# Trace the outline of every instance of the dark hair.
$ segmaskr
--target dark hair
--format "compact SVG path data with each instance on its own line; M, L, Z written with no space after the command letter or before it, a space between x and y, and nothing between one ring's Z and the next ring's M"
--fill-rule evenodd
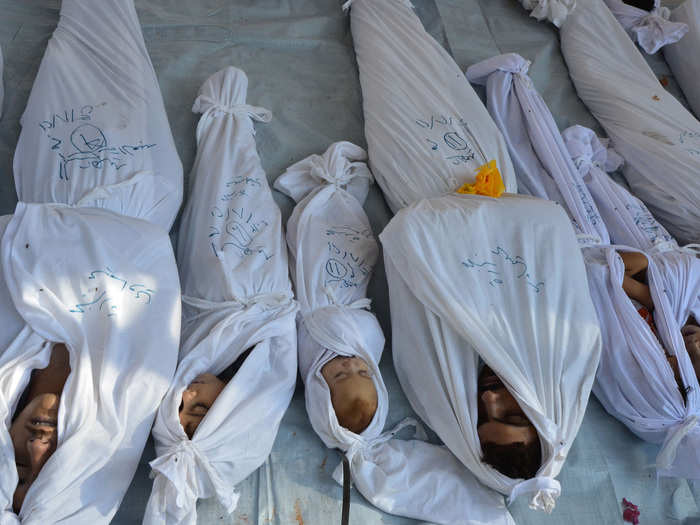
M373 419L377 406L363 399L355 398L345 410L335 410L338 421L341 426L357 434L359 434L367 428Z
M654 7L654 3L653 0L623 0L625 4L647 11L651 11Z
M514 479L529 479L535 476L541 464L541 448L539 439L535 439L531 444L527 445L522 442L518 442L507 445L499 445L494 443L486 442L482 443L483 456L482 460L503 474Z

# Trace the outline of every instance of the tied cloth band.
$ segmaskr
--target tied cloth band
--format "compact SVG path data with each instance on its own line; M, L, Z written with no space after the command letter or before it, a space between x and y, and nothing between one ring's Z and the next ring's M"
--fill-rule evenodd
M356 0L347 0L342 6L342 11L347 12ZM401 4L409 8L410 9L414 9L414 7L410 1L408 0L398 0Z
M692 415L671 429L667 434L666 439L656 459L656 466L658 470L662 470L669 469L675 461L678 447L685 436L691 432L697 426L698 418L696 415Z
M366 439L358 436L347 449L344 454L349 460L351 467L357 454L365 450L370 450L391 440L398 432L407 427L414 427L414 438L423 441L427 440L427 435L424 428L415 418L407 417L390 430L385 432L374 438ZM332 476L338 483L342 485L342 461L334 471Z
M199 449L194 442L188 439L182 439L175 445L168 448L165 453L149 463L152 469L150 477L155 478L162 476L167 482L165 489L167 497L161 500L161 512L165 512L168 501L174 501L177 508L187 514L192 510L200 496L200 485L202 481L208 481L216 494L218 500L226 508L229 513L234 510L240 495L224 481L216 469Z
M520 482L514 486L508 498L508 504L510 504L523 494L534 493L533 497L530 502L529 507L534 510L542 510L548 514L552 512L555 507L555 500L560 495L561 489L560 483L554 478L545 476L539 477L539 476Z

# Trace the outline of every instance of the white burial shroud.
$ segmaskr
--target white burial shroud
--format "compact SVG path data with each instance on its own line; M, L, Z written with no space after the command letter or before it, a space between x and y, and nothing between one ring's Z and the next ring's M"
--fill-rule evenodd
M202 113L197 129L197 155L193 169L193 190L183 215L178 244L178 260L183 292L183 328L180 361L174 379L158 411L153 431L158 458L150 463L155 480L143 523L149 524L195 524L197 499L215 497L228 513L233 513L239 497L234 488L268 458L282 417L292 397L296 382L296 304L293 300L279 209L274 201L256 150L253 121L270 122L271 112L246 104L248 81L244 71L229 67L211 76L200 89L192 111ZM206 414L190 441L180 423L178 411L185 388L201 373L219 374L247 350L253 349Z
M700 76L700 60L697 60L697 54L700 47L700 0L687 0L671 12L670 18L672 21L686 23L690 31L678 42L664 47L664 56L674 76L678 82L696 117L700 116L700 84L698 80Z
M396 371L412 407L436 432L446 445L484 484L514 499L523 494L531 495L531 508L551 511L562 488L556 479L581 424L600 355L600 331L586 285L585 270L572 227L560 206L540 199L506 194L498 198L454 194L422 200L398 212L380 236L384 249L391 304L393 354ZM499 376L537 430L542 448L542 464L534 478L525 480L508 478L481 460L481 445L477 434L478 404L477 384L480 358ZM566 272L562 270L561 253L567 253Z
M624 174L634 194L646 204L654 215L680 242L697 242L700 237L700 176L700 122L671 95L665 91L638 50L602 0L580 0L575 7L569 5L569 15L559 20L562 51L578 94L609 135L616 150L625 160ZM520 0L527 7L531 0Z
M58 204L18 204L14 216L3 219L2 263L0 312L2 316L0 367L0 449L4 459L0 473L0 521L3 525L61 523L82 525L110 523L134 475L155 414L175 370L180 326L180 288L170 240L165 231L147 222L95 208L76 208ZM20 397L29 382L32 369L46 367L54 342L64 343L69 351L71 371L63 389L58 410L58 446L28 491L18 517L12 511L12 498L18 479L9 427Z
M117 2L106 0L62 0L60 21L47 47L21 121L22 129L14 158L15 185L20 202L60 202L72 205L93 206L144 219L170 230L182 200L182 168L172 137L156 76L145 46L133 0Z
M696 442L695 431L677 448L678 441L693 428L698 399L692 392L685 406L659 341L639 314L621 287L625 267L615 249L645 251L650 260L650 283L656 306L656 321L664 347L673 349L679 360L685 383L697 389L697 382L680 334L680 328L693 308L697 308L700 289L700 266L693 256L680 251L677 245L641 202L611 180L600 168L617 169L622 159L602 144L591 130L577 126L561 135L551 114L527 75L528 62L518 55L509 54L488 59L469 68L466 74L470 80L486 85L488 107L509 145L521 188L536 196L556 201L567 207L571 218L579 231L579 241L584 247L589 285L601 324L603 351L594 390L606 409L644 439L670 444L662 448L657 461L660 473L683 475L700 474L697 461L693 461L692 450ZM611 239L626 246L610 247ZM678 449L678 460L672 462ZM658 293L669 289L670 294Z
M371 168L393 212L421 198L437 196L474 181L476 168L492 160L496 160L508 192L516 192L515 179L503 139L473 89L466 81L451 56L425 30L406 0L354 0L351 7L351 26L362 91L365 129Z
M662 7L660 0L654 0L654 6L650 12L631 5L626 4L623 0L603 0L611 12L634 41L648 54L655 54L661 47L680 41L688 31L688 25L684 23L673 22L669 20L671 11L666 7Z
M628 245L645 254L649 261L648 278L654 304L654 321L659 337L654 335L630 302L621 287L625 266L611 249L594 251L587 258L592 294L600 313L604 343L604 349L594 391L607 410L643 439L663 445L655 462L659 474L700 480L700 428L697 424L700 413L700 401L698 381L684 344L680 330L691 314L697 319L700 315L700 261L688 247L680 247L643 204L625 189L611 180L603 170L613 171L619 162L607 162L611 152L597 138L592 130L576 126L563 131L563 136L584 180L590 189L614 242ZM684 402L663 350L676 357L687 398Z
M388 394L378 366L385 343L382 331L374 315L365 309L369 306L366 291L378 254L378 247L362 205L372 178L365 162L367 157L364 150L346 141L331 145L323 155L314 155L291 166L275 183L275 187L298 202L288 224L287 238L292 258L292 271L302 315L299 327L299 364L305 387L307 413L314 429L328 447L341 449L349 459L352 480L358 490L373 504L386 512L441 524L513 523L502 499L479 483L445 447L430 444L418 439L406 440L392 439L399 429L415 425L421 438L425 437L415 420L408 418L391 430L384 432L388 411ZM369 426L360 435L340 426L332 405L328 386L321 373L322 366L337 355L361 357L370 367L378 397L378 408ZM333 475L342 484L340 464Z

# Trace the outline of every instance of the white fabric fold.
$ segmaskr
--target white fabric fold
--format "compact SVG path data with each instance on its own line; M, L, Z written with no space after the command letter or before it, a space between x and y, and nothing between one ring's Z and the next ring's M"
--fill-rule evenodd
M197 154L192 174L193 190L183 215L178 242L178 259L184 302L183 333L179 364L174 379L160 407L153 430L157 457L152 463L154 482L143 523L195 525L197 517L196 500L215 496L228 513L234 512L238 499L235 486L260 466L269 455L282 417L290 401L296 383L296 305L292 295L279 208L275 204L255 147L253 120L266 120L267 113L245 103L248 81L244 72L229 66L210 77L201 87L193 110L202 112L197 129ZM201 373L220 374L248 349L253 349L206 414L190 441L180 424L178 410L184 389Z
M408 418L389 431L384 431L388 412L388 394L378 366L384 346L384 336L375 316L368 311L367 286L378 255L378 247L362 205L371 176L362 160L367 159L362 149L348 143L334 143L322 156L316 155L295 164L277 179L274 187L298 200L288 224L287 237L292 263L291 270L301 310L298 345L300 373L305 383L306 408L312 426L327 447L341 449L349 460L352 480L359 492L370 502L386 512L442 524L513 523L500 497L478 483L446 448L424 442L425 434L415 421ZM340 425L332 405L329 387L321 373L322 366L338 355L360 357L368 364L378 396L378 408L368 427L359 435ZM416 440L395 439L395 433L407 426L417 426ZM342 483L342 470L340 464L332 477Z
M498 199L454 194L420 201L399 212L381 234L390 293L394 363L399 379L414 410L482 483L511 498L527 494L534 509L551 510L558 492L556 479L582 421L600 354L600 333L584 275L585 271L573 230L561 207L543 200L506 194ZM477 431L477 383L480 358L500 377L538 431L543 459L536 480L522 484L523 480L508 478L481 460L481 448ZM567 276L559 269L561 253L567 253Z
M627 4L622 0L604 0L609 9L622 26L647 54L654 54L665 45L677 42L689 31L688 24L669 21L670 11L667 7L662 7L659 0L654 0L654 7L650 12Z
M700 46L700 0L687 0L671 12L670 21L687 24L689 29L687 34L677 42L664 47L664 57L669 66L674 77L678 82L696 118L700 116L700 84L698 80L700 76L700 62L694 58Z
M520 2L526 10L531 12L530 16L534 17L539 21L546 19L553 23L555 26L560 27L564 22L569 13L573 11L577 4L577 0L520 0Z
M560 31L561 48L578 94L608 134L616 151L625 159L623 172L633 194L642 200L653 214L678 241L685 243L700 241L700 178L696 176L700 169L700 122L671 95L665 91L639 51L602 0L588 0L580 4L567 18Z
M64 342L70 355L71 372L62 391L58 413L58 446L28 491L18 517L25 524L68 523L80 525L110 523L137 468L155 413L175 371L180 325L180 287L168 232L147 222L95 208L74 208L59 204L19 204L2 237L3 324L0 363L0 444L3 463L0 472L2 523L19 523L11 517L12 496L18 480L9 433L10 422L19 398L29 382L31 370L47 366L53 342ZM7 317L9 307L16 311Z
M516 192L515 178L503 139L473 89L464 78L451 56L425 30L416 14L401 2L394 0L355 0L351 10L351 26L363 97L363 108L370 167L391 209L395 212L418 199L454 191L464 184L474 182L477 168L495 159L508 192Z
M146 49L133 0L121 2L95 0L88 9L81 0L64 0L61 5L61 19L49 42L21 120L22 129L14 157L14 179L19 200L26 202L58 202L102 207L120 214L142 218L169 230L182 203L183 184L182 167L176 151L156 76ZM87 194L95 195L104 189L99 198L85 202ZM149 172L148 177L134 178L140 172ZM76 81L76 71L80 71L80 82ZM133 184L119 184L131 179Z

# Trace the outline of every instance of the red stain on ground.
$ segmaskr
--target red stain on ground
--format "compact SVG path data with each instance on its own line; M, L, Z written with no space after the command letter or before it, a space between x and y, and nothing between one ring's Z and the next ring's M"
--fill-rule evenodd
M327 460L327 455L323 460L319 468L324 471Z
M295 517L298 525L304 525L304 522L301 510L301 506L298 498L295 502L294 507L295 513Z

